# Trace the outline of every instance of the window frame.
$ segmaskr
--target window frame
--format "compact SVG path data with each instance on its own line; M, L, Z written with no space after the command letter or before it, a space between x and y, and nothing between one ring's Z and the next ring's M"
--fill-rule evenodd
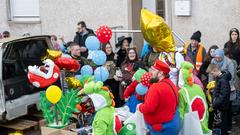
M39 2L38 6L39 14L36 16L25 15L24 17L24 15L20 16L15 16L13 11L14 9L14 3L13 1L15 0L7 0L7 12L8 20L9 22L22 23L39 23L41 22L40 17L40 0L38 0L38 4Z
M166 0L156 0L156 14L160 16L165 20L166 20ZM160 2L158 1L163 1L163 9L159 9L158 3ZM160 15L159 12L162 12L164 16Z

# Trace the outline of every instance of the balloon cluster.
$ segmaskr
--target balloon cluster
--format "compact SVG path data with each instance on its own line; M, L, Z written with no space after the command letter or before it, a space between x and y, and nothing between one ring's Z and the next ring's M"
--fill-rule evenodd
M104 25L103 25L99 27L96 32L96 37L94 36L90 36L87 38L85 43L91 55L90 59L91 58L93 62L93 63L101 67L97 67L93 73L93 69L88 65L83 66L81 70L81 74L82 76L87 75L94 75L96 81L101 81L103 82L107 80L109 75L109 74L108 70L104 67L102 66L106 61L107 57L105 53L101 50L97 50L100 48L100 43L106 43L111 39L112 35L112 31L108 26Z
M136 93L140 95L144 95L148 92L147 91L151 84L149 82L151 78L151 73L147 72L146 72L141 76L140 81L140 82L136 87Z

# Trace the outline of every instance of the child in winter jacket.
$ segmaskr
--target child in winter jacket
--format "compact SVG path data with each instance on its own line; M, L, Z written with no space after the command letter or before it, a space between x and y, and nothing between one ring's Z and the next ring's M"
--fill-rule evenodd
M231 74L227 71L221 71L217 65L215 64L210 64L207 70L207 72L215 78L216 84L215 88L213 93L212 104L214 111L214 117L213 128L220 128L221 130L221 134L224 135L228 135L228 127L227 122L228 124L230 120L231 121L228 116L229 110L231 106L230 101L230 97L231 89L229 81L231 80Z

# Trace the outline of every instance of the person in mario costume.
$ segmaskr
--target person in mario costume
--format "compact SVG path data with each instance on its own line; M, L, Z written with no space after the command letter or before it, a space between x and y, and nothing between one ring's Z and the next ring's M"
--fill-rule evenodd
M156 60L154 65L151 67L149 71L152 75L151 80L150 78L150 83L152 83L145 97L144 103L138 105L137 108L142 114L143 112L144 119L146 123L151 135L178 135L179 132L181 127L180 115L177 106L178 108L178 90L176 86L174 84L169 78L169 74L170 70L169 66L167 64L160 60Z

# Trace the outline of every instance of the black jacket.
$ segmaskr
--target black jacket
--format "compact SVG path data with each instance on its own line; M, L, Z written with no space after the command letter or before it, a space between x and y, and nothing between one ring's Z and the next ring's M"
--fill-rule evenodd
M122 49L120 49L117 53L117 60L116 65L117 67L121 67L121 65L125 59L127 54L127 51Z
M220 76L216 78L216 86L214 90L213 97L213 107L214 109L225 110L229 109L230 105L230 96L231 90L229 81L231 80L231 76L230 72L226 71L222 71L222 75L220 75Z
M76 32L76 34L73 41L78 44L82 47L86 47L85 42L87 38L88 37L94 35L95 37L94 31L90 29L87 29L88 33L83 35L80 33ZM82 56L86 58L87 58L88 54L88 50L87 52L83 52L85 53L81 52L81 54Z

